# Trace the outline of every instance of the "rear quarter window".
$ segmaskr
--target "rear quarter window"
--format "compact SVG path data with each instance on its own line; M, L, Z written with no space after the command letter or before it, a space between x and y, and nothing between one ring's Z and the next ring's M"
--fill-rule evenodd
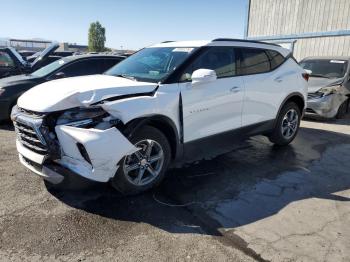
M272 70L273 70L281 65L285 60L285 59L279 52L272 50L267 50L267 53L270 61L271 69Z
M242 48L241 51L241 56L239 69L239 73L242 75L248 75L253 74L264 73L270 71L270 60L267 54L264 49L246 48Z

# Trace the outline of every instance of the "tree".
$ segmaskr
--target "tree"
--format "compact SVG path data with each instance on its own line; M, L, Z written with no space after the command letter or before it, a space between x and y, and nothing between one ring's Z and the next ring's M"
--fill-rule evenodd
M105 28L97 21L90 24L88 35L88 48L90 52L100 52L105 51L105 43L106 39L105 34Z

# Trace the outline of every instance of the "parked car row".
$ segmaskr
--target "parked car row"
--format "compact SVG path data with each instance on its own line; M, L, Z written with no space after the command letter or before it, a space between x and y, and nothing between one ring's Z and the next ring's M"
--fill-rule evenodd
M60 56L54 56L50 55L60 46L56 43L54 43L48 47L39 54L31 59L23 58L13 47L0 48L0 78L8 77L13 75L26 74L30 73L52 62L61 58Z
M125 58L121 56L105 55L100 55L89 55L69 56L53 62L29 74L30 73L0 79L0 120L6 120L10 118L10 114L13 106L17 103L17 99L26 91L35 86L45 82L61 78L97 74L101 74Z

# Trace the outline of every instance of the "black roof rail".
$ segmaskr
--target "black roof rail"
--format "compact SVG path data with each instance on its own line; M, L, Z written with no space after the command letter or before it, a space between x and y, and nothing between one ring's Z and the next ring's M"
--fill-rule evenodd
M265 42L253 40L240 39L224 38L219 38L212 40L212 42L227 41L232 41L243 42L252 43L265 44L270 45L277 46L281 47L278 44Z
M176 41L171 40L160 42L163 43L167 43L174 42Z

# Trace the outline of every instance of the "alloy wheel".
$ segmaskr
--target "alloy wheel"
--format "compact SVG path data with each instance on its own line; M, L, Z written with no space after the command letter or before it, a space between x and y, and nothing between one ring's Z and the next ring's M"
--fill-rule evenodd
M164 153L162 148L160 144L156 141L148 139L137 142L135 145L139 150L130 155L126 156L123 163L123 167L124 173L129 182L137 186L142 186L146 185L150 183L157 178L161 171L164 163Z
M297 111L294 109L289 109L283 118L282 122L281 129L282 134L285 139L289 139L294 136L297 131L298 127L298 123L299 117Z

